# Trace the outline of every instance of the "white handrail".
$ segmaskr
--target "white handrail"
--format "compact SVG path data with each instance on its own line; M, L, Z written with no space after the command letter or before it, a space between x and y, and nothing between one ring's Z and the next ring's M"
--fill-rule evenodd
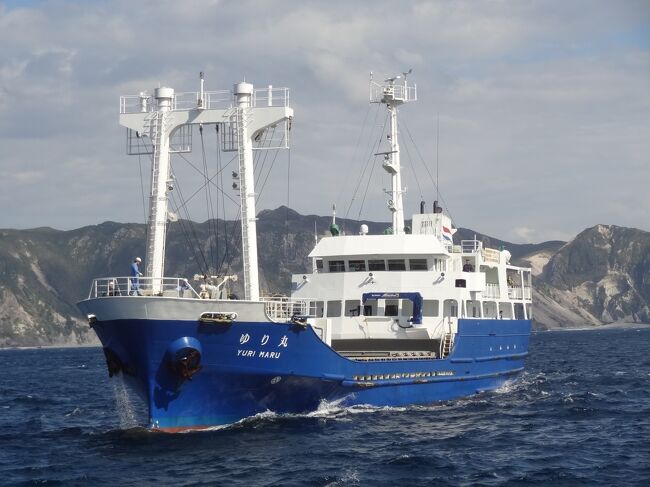
M316 317L316 300L310 299L294 299L284 296L279 297L262 297L260 300L265 303L265 312L268 319L274 322L286 322L295 316L308 317Z
M189 283L186 279L175 277L152 278L148 277L108 277L93 280L88 298L90 299L97 298L131 296L154 297L158 296L186 298L199 298L199 295ZM152 289L161 289L157 294L152 293Z

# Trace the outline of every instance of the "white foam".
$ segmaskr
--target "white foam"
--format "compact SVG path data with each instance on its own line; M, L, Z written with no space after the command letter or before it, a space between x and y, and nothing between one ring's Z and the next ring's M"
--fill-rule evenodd
M127 386L121 377L117 377L111 381L116 408L119 417L120 429L127 429L139 426L137 419L135 409L131 400Z

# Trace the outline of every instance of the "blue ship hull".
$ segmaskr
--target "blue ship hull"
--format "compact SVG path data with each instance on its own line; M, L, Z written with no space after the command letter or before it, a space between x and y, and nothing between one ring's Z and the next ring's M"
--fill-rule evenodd
M127 381L148 403L150 427L170 431L201 428L232 423L252 415L269 410L279 413L301 413L316 410L321 402L340 400L344 405L367 404L379 406L396 406L408 404L423 404L460 397L496 388L523 369L527 354L531 320L498 320L460 319L452 351L446 359L423 359L356 361L340 355L322 341L309 326L257 322L209 323L181 320L121 319L112 321L97 321L92 325L113 362L117 362ZM174 367L173 354L184 347L196 349L200 354L200 364L190 377L182 377Z

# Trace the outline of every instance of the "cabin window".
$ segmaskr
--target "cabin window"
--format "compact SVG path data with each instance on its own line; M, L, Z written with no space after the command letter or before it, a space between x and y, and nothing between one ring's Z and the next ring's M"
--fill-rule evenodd
M443 314L443 316L448 317L457 317L458 315L458 304L457 300L449 299L444 301Z
M396 300L387 300L385 304L384 316L398 316L399 306L399 302Z
M515 303L514 306L514 315L515 319L520 320L521 320L525 319L524 312L524 307L523 303Z
M368 263L368 267L369 271L385 271L386 269L386 265L384 260L369 260Z
M423 300L423 316L434 317L439 315L439 300Z
M321 259L316 259L316 270L320 272L323 270L323 260Z
M402 259L389 259L388 262L388 270L391 271L402 271L406 270L405 261Z
M531 305L527 303L528 304L525 304L526 315L527 319L532 319L532 309Z
M410 300L402 300L401 312L401 316L409 318L412 317L413 313L413 302Z
M349 271L351 272L366 271L366 264L364 260L350 260L348 265L349 267Z
M411 271L413 271L424 270L424 271L428 270L427 261L426 259L409 259L409 267Z
M455 287L458 288L466 288L466 280L464 279L456 279L455 282Z
M329 272L344 272L345 270L345 264L343 260L333 260L328 263Z
M364 316L376 316L377 314L377 300L375 299L368 299L364 304L363 310L364 312Z
M442 259L434 258L434 270L440 272L445 272L446 270L446 261Z
M327 317L340 317L341 315L341 301L328 301L327 304Z
M358 300L346 300L345 303L345 316L359 316L360 314L360 301Z
M476 318L481 318L481 304L479 301L473 300L467 300L466 303L466 308L467 314L469 317Z
M493 301L485 301L487 302L483 302L483 316L486 318L498 318L498 316L497 303Z
M512 308L512 303L506 302L500 302L499 305L499 318L504 319L512 319L513 315Z
M324 317L324 305L325 305L324 301L313 301L315 302L311 302L311 304L314 308L315 317L320 318Z

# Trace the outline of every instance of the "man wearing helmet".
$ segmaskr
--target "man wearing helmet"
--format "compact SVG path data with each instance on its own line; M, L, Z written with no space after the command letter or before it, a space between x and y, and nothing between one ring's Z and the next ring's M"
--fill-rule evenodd
M138 296L142 295L139 290L139 278L142 274L139 269L139 265L141 262L141 257L136 257L131 265L131 291L132 289L131 295L138 295Z

